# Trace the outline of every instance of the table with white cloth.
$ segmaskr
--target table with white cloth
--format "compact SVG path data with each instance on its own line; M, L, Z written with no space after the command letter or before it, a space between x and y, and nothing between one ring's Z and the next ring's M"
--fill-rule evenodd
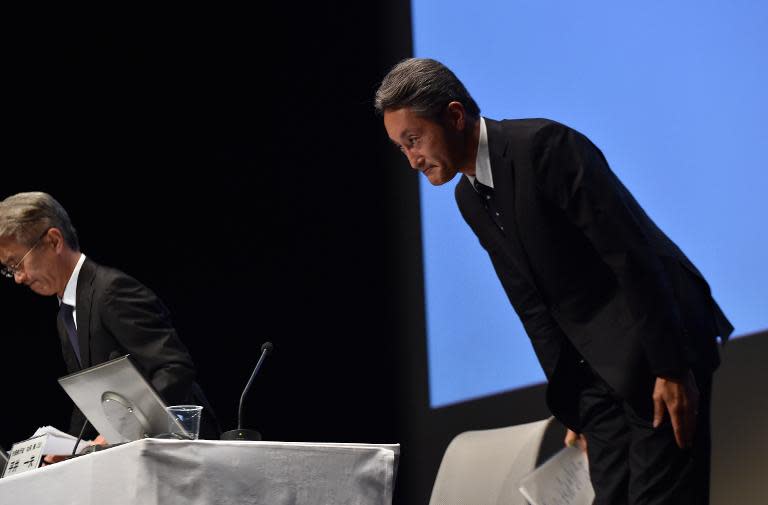
M294 505L313 504L391 505L395 476L395 464L400 445L336 444L313 443L143 439L67 460L56 464L0 479L0 505L22 504L27 505L137 505L203 504L208 505Z

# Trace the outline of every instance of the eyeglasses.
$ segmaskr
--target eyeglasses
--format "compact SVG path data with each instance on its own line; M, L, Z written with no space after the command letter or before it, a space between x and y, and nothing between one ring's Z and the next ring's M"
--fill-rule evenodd
M17 273L21 270L21 266L26 258L36 247L47 234L50 229L51 228L47 228L34 243L26 252L18 262L11 266L1 265L0 263L0 274L5 277L10 278L14 278Z

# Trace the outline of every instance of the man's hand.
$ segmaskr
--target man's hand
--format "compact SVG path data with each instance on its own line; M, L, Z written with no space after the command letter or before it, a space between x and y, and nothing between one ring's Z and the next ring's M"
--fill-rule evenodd
M695 433L699 394L693 373L689 370L683 378L657 377L653 393L654 413L653 427L657 428L663 421L667 411L669 415L677 445L681 448L688 448L692 445Z
M43 466L44 466L60 462L70 458L70 455L54 455L50 454L44 456L43 461ZM90 441L86 447L90 446L99 445L103 446L108 445L107 441L102 435L98 435L93 441ZM83 452L83 448L78 452Z
M44 456L43 461L43 466L45 466L63 461L71 457L70 455L54 455L50 454Z
M572 446L576 446L580 448L582 452L586 452L587 448L587 442L586 437L582 434L578 434L572 430L568 429L564 440L564 444L569 447Z

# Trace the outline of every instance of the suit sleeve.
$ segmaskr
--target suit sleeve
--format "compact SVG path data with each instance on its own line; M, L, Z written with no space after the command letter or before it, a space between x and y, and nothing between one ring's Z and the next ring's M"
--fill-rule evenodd
M489 256L495 271L510 302L521 321L532 343L543 370L549 380L553 377L563 343L566 338L562 330L553 318L537 292L525 279L522 275L517 274L517 268L501 252L496 250L482 238L482 234L475 227L475 223L468 215L459 195L460 189L457 185L456 192L456 197L458 205L464 219L473 230L481 245L485 249Z
M581 230L604 261L614 273L627 299L632 318L636 323L651 370L656 375L680 375L687 368L682 348L683 328L672 288L659 256L652 246L654 225L611 170L600 150L581 134L560 124L554 123L540 130L533 143L532 156L538 188L544 197L564 212L567 219Z
M510 270L511 266L502 260L501 256L489 249L488 251L492 264L510 302L514 308L532 342L535 351L548 380L552 379L559 359L559 355L566 337L561 328L553 318L538 294L524 279L521 275L515 275L514 270Z
M178 337L172 324L169 312L162 302L153 292L131 277L118 275L109 285L104 294L104 310L102 316L103 322L118 342L132 357L149 379L154 387L168 404L184 403L192 386L195 374L194 366L189 353Z

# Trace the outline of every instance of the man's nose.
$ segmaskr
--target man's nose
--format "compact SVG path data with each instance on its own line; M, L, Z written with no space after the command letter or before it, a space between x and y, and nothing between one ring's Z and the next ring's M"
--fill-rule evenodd
M406 155L410 164L413 169L419 169L423 163L423 157L417 154L412 151L405 151Z
M26 278L26 274L25 274L24 270L18 270L14 272L14 281L18 284L23 284Z

